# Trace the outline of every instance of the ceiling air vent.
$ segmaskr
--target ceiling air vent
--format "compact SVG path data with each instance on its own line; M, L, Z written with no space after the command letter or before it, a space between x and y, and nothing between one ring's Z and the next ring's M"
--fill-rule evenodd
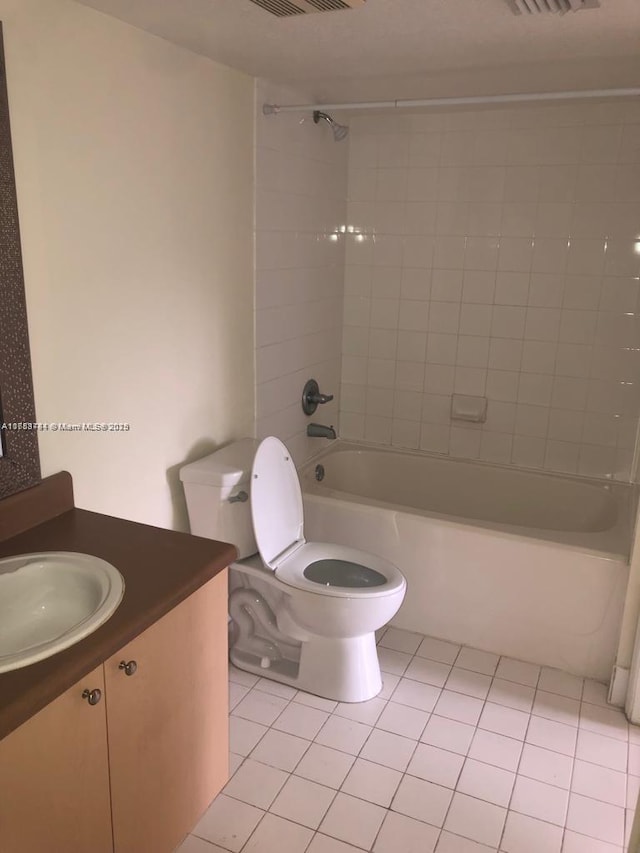
M254 4L279 17L283 17L313 13L324 12L354 8L364 5L367 0L249 0Z
M558 14L562 15L570 11L576 11L593 8L599 8L600 4L599 0L507 0L508 4L514 13L518 15L523 14Z

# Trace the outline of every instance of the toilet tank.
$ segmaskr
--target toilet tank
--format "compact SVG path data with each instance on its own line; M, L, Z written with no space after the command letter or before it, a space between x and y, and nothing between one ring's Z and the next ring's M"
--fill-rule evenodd
M192 534L231 543L237 547L240 559L255 554L258 550L253 530L250 501L228 501L242 491L249 495L252 464L259 441L247 438L233 443L203 458L184 466L180 470L180 478L183 483Z

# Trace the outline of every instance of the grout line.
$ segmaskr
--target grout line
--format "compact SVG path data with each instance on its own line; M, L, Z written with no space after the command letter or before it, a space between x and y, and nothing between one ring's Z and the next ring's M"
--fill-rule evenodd
M505 822L503 825L500 841L500 845L503 840L506 827L506 818L511 810L510 806L513 799L513 793L518 776L525 778L533 778L523 775L520 771L526 739L533 716L546 720L551 723L558 723L568 726L576 730L576 739L581 728L580 722L584 705L590 705L593 707L606 708L606 706L601 706L594 703L586 703L583 698L585 689L585 680L582 681L581 691L579 700L546 690L542 690L540 685L543 669L539 669L535 685L524 685L509 679L505 679L502 675L498 675L498 670L500 662L505 656L499 656L492 676L487 673L479 673L474 670L469 670L461 666L456 666L456 662L459 658L463 648L468 648L464 646L459 648L452 664L442 664L450 668L446 679L442 686L430 684L429 682L419 681L406 675L407 669L414 660L427 661L433 660L417 654L420 643L413 653L399 652L409 656L407 664L402 674L396 673L383 673L383 677L391 675L398 678L397 684L393 688L390 694L389 698L383 700L384 703L373 724L369 723L364 723L359 720L348 717L344 717L336 712L337 706L331 711L326 711L319 709L321 713L326 714L326 718L312 739L306 738L292 732L282 732L278 729L273 729L273 727L282 714L289 708L302 691L298 691L288 698L284 706L278 715L270 725L266 726L266 730L256 743L252 748L248 756L243 756L239 768L243 765L246 759L251 757L253 752L262 741L268 731L272 729L277 732L306 741L308 745L296 763L291 771L282 771L288 774L288 779L295 775L295 771L308 753L310 747L314 744L325 747L350 756L353 760L349 769L336 789L330 785L322 785L333 791L333 795L329 804L326 809L320 822L319 826L325 818L329 810L337 798L338 793L342 793L364 802L372 802L363 797L344 791L344 785L356 761L361 758L383 768L394 770L401 774L399 781L395 789L390 803L388 807L381 806L376 803L371 803L379 808L385 809L386 814L376 835L376 840L378 836L389 812L394 811L392 807L395 799L400 788L407 776L414 779L421 781L427 784L440 784L438 783L431 783L409 773L408 768L419 746L424 743L421 739L429 723L433 717L445 719L455 723L460 723L463 725L472 725L467 722L449 717L436 713L436 706L442 695L444 690L473 699L479 700L479 697L466 694L447 686L447 682L455 669L459 672L470 672L483 677L487 677L490 679L485 697L481 699L482 705L475 724L473 726L474 732L468 748L464 754L457 753L444 747L427 744L426 745L460 756L462 760L461 768L457 775L455 785L452 789L447 786L438 785L451 791L451 800L444 816L443 822L441 827L435 827L438 831L437 844L445 830L444 827L455 796L461 775L468 760L471 747L478 731L486 731L491 734L495 734L507 738L515 743L521 743L520 755L517 767L515 771L511 771L497 765L492 765L487 762L482 762L489 766L504 770L514 774L514 784L512 788L508 806L506 807L488 801L476 796L470 795L465 795L505 810ZM426 722L422 728L421 732L417 738L405 738L406 740L413 741L414 745L404 770L399 770L396 768L392 768L371 759L362 757L362 753L375 730L397 737L405 737L395 732L388 732L384 729L378 727L377 722L391 702L427 715ZM319 744L316 739L332 717L342 720L345 720L347 724L366 725L370 730L364 742L356 754L348 753L341 749L334 746L328 746L324 744ZM512 710L528 714L527 726L522 739L513 737L500 732L493 732L480 728L479 723L487 704L493 704L507 711ZM556 696L562 699L567 699L574 702L579 702L579 714L577 724L573 725L557 719L545 717L533 713L533 706L540 693L548 693L552 696ZM497 679L522 688L533 691L530 709L529 711L523 711L522 708L512 708L499 702L493 702L489 697L490 692ZM399 702L393 698L396 691L403 678L417 685L422 685L438 692L431 711L427 711L423 708L416 708L412 705L407 705L403 702ZM627 757L625 777L629 777L628 768L629 738L627 729L627 736L626 740L601 734L601 732L596 731L590 733L600 736L605 737L609 736L611 740L626 743ZM286 698L262 689L258 686L258 681L251 688L247 688L247 691L242 698L254 690L260 694L269 695L281 699ZM568 756L564 753L556 753L556 750L552 750L547 747L537 747L544 750L571 758L572 764L572 778L576 759L575 749L573 756ZM567 796L567 803L571 792L571 788L565 789L560 786L556 786L551 783L542 783L566 792ZM621 772L614 769L605 767L594 762L586 762L597 767L601 767L606 770L612 770L617 773ZM319 827L312 832L314 832L309 842L309 846L315 837L319 834ZM623 808L625 820L627 820L626 807L626 790L627 786L625 784L625 805ZM553 826L558 826L539 818L531 818ZM280 792L286 783L287 779L273 799L272 804L277 798ZM562 828L563 832L563 838L566 831L566 811L565 814L565 824ZM305 706L298 702L297 703L300 707L313 707L311 706ZM441 665L442 661L432 661ZM391 649L389 651L398 652L399 650ZM426 825L433 826L425 821L423 821ZM268 766L272 766L265 762L261 762ZM592 798L597 802L607 802L605 801L599 801ZM402 815L402 812L393 812ZM260 819L259 826L264 818ZM293 823L298 823L298 821L292 820ZM271 813L268 809L265 813ZM291 820L290 818L282 818L287 820ZM416 818L411 818L414 820L420 820ZM235 716L240 716L232 713L230 713ZM241 685L243 688L247 685ZM250 720L247 722L256 722ZM247 839L247 845L250 839ZM375 846L375 839L373 843Z

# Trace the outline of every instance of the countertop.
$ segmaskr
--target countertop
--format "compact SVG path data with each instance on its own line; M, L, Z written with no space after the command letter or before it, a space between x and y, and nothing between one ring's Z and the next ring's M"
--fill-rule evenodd
M49 658L18 670L0 674L0 740L44 707L221 571L236 559L236 549L232 545L74 508L0 543L0 558L16 554L53 550L82 552L95 555L113 564L125 578L125 591L123 600L111 618L92 634L73 646Z

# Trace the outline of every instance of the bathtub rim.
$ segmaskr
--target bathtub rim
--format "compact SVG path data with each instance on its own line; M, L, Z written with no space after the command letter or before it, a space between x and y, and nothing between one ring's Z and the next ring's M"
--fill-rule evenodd
M470 527L497 534L568 549L617 561L623 560L629 565L633 541L634 523L638 500L638 484L574 474L565 474L540 469L519 467L407 448L396 448L368 442L338 439L305 461L299 468L303 498L308 496L325 501L339 501L351 505L355 504L402 513L417 518L430 518L459 528ZM595 547L583 543L561 540L558 535L561 531L554 531L543 528L531 528L458 516L454 516L390 502L329 488L315 481L313 473L314 466L340 449L423 457L446 462L450 461L506 471L576 482L600 488L609 486L617 503L619 512L616 524L604 533L617 534L618 541L624 541L624 550ZM564 536L570 538L591 535L585 532L575 533L562 531Z

